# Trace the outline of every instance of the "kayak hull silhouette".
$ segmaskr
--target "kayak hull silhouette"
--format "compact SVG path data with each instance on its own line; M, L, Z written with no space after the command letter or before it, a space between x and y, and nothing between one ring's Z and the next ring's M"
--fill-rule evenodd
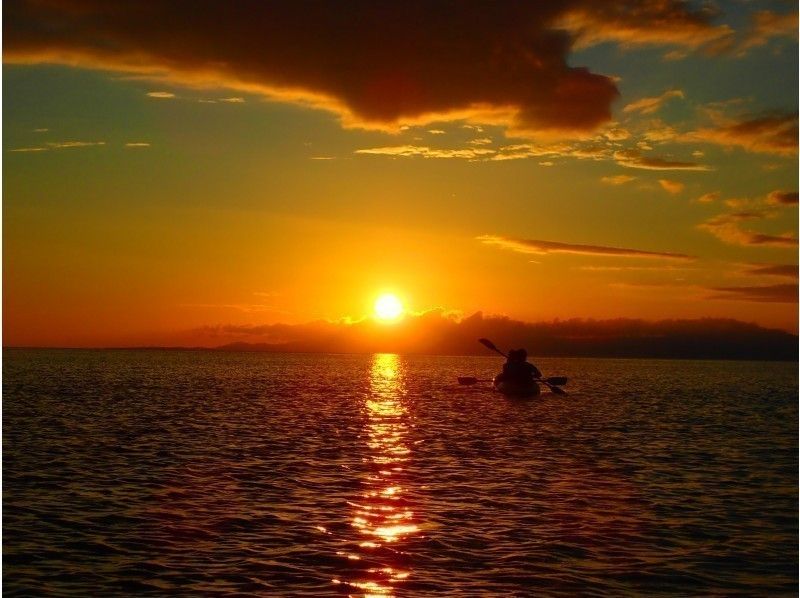
M539 385L535 382L527 382L505 381L499 374L494 380L494 388L503 395L516 398L526 398L538 396L540 393Z

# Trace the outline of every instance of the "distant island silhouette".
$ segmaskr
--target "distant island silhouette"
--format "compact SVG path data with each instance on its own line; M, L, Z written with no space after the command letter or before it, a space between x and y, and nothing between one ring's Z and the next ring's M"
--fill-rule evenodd
M480 311L461 320L437 309L424 313L410 316L395 324L385 325L368 318L358 321L318 321L294 325L287 324L207 326L192 332L209 340L201 344L94 347L100 349L219 351L226 352L321 353L387 353L441 355L486 355L488 351L476 341L481 337L489 337L501 348L526 347L533 357L595 357L618 358L709 359L783 361L798 361L798 335L732 319L703 318L651 321L636 319L571 319L532 323L515 320L502 316L484 316ZM219 342L231 338L251 339Z
M260 342L242 340L219 345L214 349L222 351L305 352L391 352L412 354L485 355L486 350L475 341L480 337L488 337L503 347L527 346L532 355L543 357L594 357L770 360L798 360L798 337L791 333L730 319L693 319L650 321L624 318L606 320L574 319L529 323L498 316L485 316L480 312L458 321L436 311L410 318L394 327L387 327L368 320L349 324L321 322L292 326L278 324L249 329L255 335L274 336L275 340ZM221 332L234 332L230 328Z

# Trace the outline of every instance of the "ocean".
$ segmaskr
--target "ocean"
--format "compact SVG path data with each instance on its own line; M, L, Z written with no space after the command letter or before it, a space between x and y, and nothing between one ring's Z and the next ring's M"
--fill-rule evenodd
M209 351L43 350L6 349L3 355L3 593L7 596L123 596L133 594L243 596L592 596L797 595L798 583L798 363L587 359L532 359L547 376L568 376L567 397L546 393L532 401L508 400L484 385L458 386L457 376L492 377L503 361L494 357L225 353Z

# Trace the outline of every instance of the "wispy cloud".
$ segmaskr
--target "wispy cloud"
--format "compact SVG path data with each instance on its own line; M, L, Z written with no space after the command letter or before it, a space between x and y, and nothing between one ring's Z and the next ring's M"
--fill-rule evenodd
M662 143L675 140L679 135L678 131L676 131L674 127L668 125L658 118L645 123L645 130L642 136L646 142L659 144Z
M97 146L103 146L107 144L103 141L64 141L60 142L49 142L45 145L53 149L60 149L79 148Z
M600 179L603 183L616 186L625 184L634 180L636 180L636 177L628 175L622 174L621 175L609 176L605 176Z
M784 114L776 113L770 115L736 119L724 118L718 115L716 119L718 124L712 127L700 128L680 136L679 140L689 142L705 142L721 145L726 147L737 146L752 152L789 156L797 154L798 124L797 114Z
M212 98L200 98L195 101L208 104L227 103L240 104L247 102L243 97L234 96L236 97L229 97L210 99ZM173 98L177 96L171 95L161 95L157 96L151 96L154 97Z
M429 134L436 135L443 135L447 133L443 130L439 129L431 129L427 131Z
M684 184L680 182L667 179L659 179L659 183L662 188L666 191L671 194L678 194L682 192L685 186Z
M624 47L645 45L656 46L676 46L690 50L718 45L734 35L732 29L726 25L713 25L714 12L705 8L693 10L686 3L675 0L641 2L581 2L571 7L558 23L576 36L578 46L589 46L606 42L615 42Z
M101 146L105 146L107 142L101 141L60 141L58 142L48 142L40 146L12 149L8 151L14 152L40 152L52 150L69 149Z
M497 153L489 158L494 161L510 160L534 158L574 158L584 160L598 160L609 159L612 155L612 151L606 146L592 143L588 145L567 143L538 144L529 143L508 145L500 148Z
M708 299L778 303L798 303L798 284L775 284L777 285L755 286L746 286L712 287L708 289L714 292Z
M663 259L674 260L691 260L696 258L686 254L667 252L658 252L635 249L593 245L578 244L526 239L518 239L495 235L483 235L476 238L482 243L521 253L532 254L567 253L571 254L622 257Z
M174 93L163 91L151 91L146 94L148 97L160 99L173 99L177 97Z
M409 157L418 156L426 158L453 159L476 159L497 153L494 150L485 148L441 149L432 148L425 146L402 145L400 146L390 146L355 150L355 154L381 155L399 157Z
M661 265L649 266L632 266L628 265L620 266L598 266L594 265L577 267L577 269L585 271L609 272L622 271L653 271L657 272L670 271L684 271L694 269L682 266L676 266L672 264L659 264Z
M613 127L606 130L601 134L610 141L621 141L630 138L631 134L627 129L620 127Z
M493 161L557 157L571 157L581 159L599 159L610 156L610 151L597 146L575 146L568 144L545 144L541 145L527 144L518 144L506 146L499 149L479 147L492 140L484 138L475 141L481 142L468 147L462 148L432 148L428 146L404 145L359 149L354 152L360 154L382 155L393 157L415 157ZM552 162L539 162L543 165L552 165Z
M642 98L626 105L623 109L623 113L637 112L643 114L651 114L657 112L670 98L678 98L683 99L685 96L684 91L675 89L677 90L668 90L659 96Z
M132 148L143 148L150 147L151 144L148 142L127 142L126 144L125 142L125 147Z
M797 38L798 26L798 12L793 12L781 14L766 10L752 13L750 29L735 50L739 55L743 55L752 48L766 45L773 37L784 37Z
M291 314L292 312L269 305L265 304L232 303L230 304L204 304L199 303L195 304L182 304L178 307L205 309L218 310L230 310L239 311L245 313L270 313Z
M649 170L675 170L698 171L707 171L711 168L705 165L692 162L676 161L658 158L643 156L640 151L632 150L620 150L614 153L614 158L618 164L625 167Z
M790 233L779 235L771 235L743 229L739 223L746 221L758 220L764 218L764 212L748 211L715 216L698 225L699 229L709 232L722 241L729 244L747 246L798 247L798 239Z
M704 194L697 198L697 201L701 203L709 203L713 202L717 200L721 197L721 192L717 191L709 192Z
M743 273L747 275L758 276L768 276L785 277L798 279L798 266L790 264L746 264L743 269Z
M41 152L46 151L50 148L42 147L25 147L21 148L16 148L8 150L10 152L26 153L31 152Z
M410 144L359 149L354 153L400 157L416 157L462 159L477 161L501 161L540 158L571 158L581 160L613 160L619 165L631 168L659 171L679 170L688 171L707 171L712 169L708 166L693 162L668 160L663 158L644 156L638 150L615 150L609 143L575 143L560 142L556 143L525 143L508 145L495 149L478 146L472 146L464 148L435 148ZM601 181L607 184L623 184L636 178L625 175L602 177ZM541 165L552 165L552 161L548 160Z
M798 205L798 192L776 190L769 193L765 201L770 205Z

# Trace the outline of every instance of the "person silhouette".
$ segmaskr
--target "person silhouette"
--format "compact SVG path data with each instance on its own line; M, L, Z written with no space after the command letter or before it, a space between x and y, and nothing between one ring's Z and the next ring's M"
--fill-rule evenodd
M503 370L501 375L503 381L521 384L528 384L543 376L536 366L527 361L527 351L523 347L522 349L510 350L508 354L506 363L503 366Z

